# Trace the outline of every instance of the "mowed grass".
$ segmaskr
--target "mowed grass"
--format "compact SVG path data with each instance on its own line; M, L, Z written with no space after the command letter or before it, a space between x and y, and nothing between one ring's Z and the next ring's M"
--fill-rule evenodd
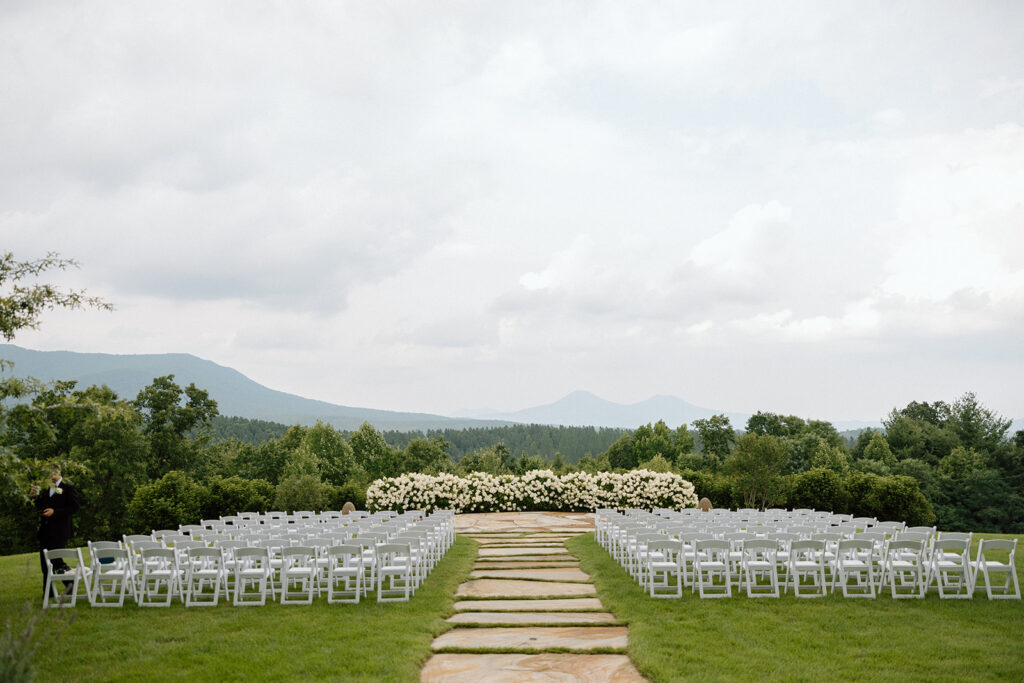
M50 610L42 624L51 629L66 612L74 612L74 619L56 644L49 643L35 656L38 680L98 681L209 680L311 681L315 680L394 681L418 681L420 668L429 657L431 640L451 627L443 620L452 613L456 587L469 575L476 552L476 542L460 537L409 602L377 604L374 597L356 604L327 604L325 598L316 599L313 605L234 607L227 602L212 608L198 607L186 608L177 601L169 608L140 608L130 603L121 608L92 608L85 600L71 610ZM32 615L41 611L41 583L37 554L0 557L0 620L24 623L21 612L26 600L32 600Z
M629 623L629 654L643 675L658 683L686 680L756 680L817 681L850 680L1024 680L1024 603L1016 600L988 600L982 592L971 600L941 600L931 591L924 600L893 600L887 594L874 599L845 599L841 595L815 599L796 599L791 593L778 599L751 599L744 596L702 600L685 589L683 599L653 599L646 595L589 533L566 542L569 549L581 559L581 567L593 577L602 603L618 618ZM1024 577L1021 552L1016 559L1018 576Z

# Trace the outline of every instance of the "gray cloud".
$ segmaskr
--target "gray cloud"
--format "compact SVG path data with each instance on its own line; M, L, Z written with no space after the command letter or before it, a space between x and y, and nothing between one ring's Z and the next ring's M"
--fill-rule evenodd
M198 1L164 7L100 3L5 3L0 10L0 207L0 237L20 258L57 250L81 260L84 269L57 278L120 302L115 318L62 317L22 343L103 351L185 351L268 374L285 389L343 403L437 412L474 403L514 409L584 387L624 401L666 392L735 410L816 408L840 384L835 417L879 417L873 403L891 407L907 392L973 389L999 397L1005 412L1024 415L1024 405L1003 388L1020 367L1009 340L1024 337L1024 237L1020 187L1024 187L1024 47L1013 29L1024 19L1024 5L910 4L897 14L885 3L733 5L436 3L402 6L360 2L215 5ZM925 348L937 367L891 366Z

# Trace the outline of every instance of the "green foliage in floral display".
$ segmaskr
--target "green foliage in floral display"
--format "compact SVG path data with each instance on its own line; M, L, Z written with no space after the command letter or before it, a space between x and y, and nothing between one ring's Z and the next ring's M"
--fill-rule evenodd
M548 470L533 470L519 477L508 475L493 476L479 471L468 476L411 474L376 480L367 490L367 506L369 510L451 509L457 512L486 512L543 510L560 511L592 511L601 507L630 508L646 508L667 507L677 509L696 506L697 500L693 485L677 474L635 470L622 474L607 472L596 473L576 472L559 476Z

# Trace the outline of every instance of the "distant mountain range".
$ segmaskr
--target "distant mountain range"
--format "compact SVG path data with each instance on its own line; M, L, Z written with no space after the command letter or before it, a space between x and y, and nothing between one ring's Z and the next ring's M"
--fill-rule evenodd
M697 406L675 396L657 395L640 402L629 404L621 404L606 400L586 391L576 391L553 403L509 413L489 413L478 417L524 423L601 426L633 429L641 425L663 420L673 429L684 423L690 425L697 419L704 419L719 414L725 414L734 427L742 429L751 415L747 413L741 413L718 410ZM840 421L832 423L840 431L880 427L880 422L852 421Z
M30 350L12 344L0 344L0 358L14 362L14 376L29 376L44 380L77 380L80 387L105 384L125 398L133 398L156 377L172 374L181 387L193 382L217 401L221 414L291 424L312 425L319 419L343 430L356 430L365 420L380 430L425 431L431 429L460 429L493 427L514 423L606 427L633 429L641 425L663 420L672 428L717 414L726 414L736 428L743 428L750 415L695 406L678 397L659 395L637 403L621 404L606 400L586 391L576 391L553 403L512 412L456 417L343 406L306 398L268 388L248 378L236 370L187 354L123 355ZM850 421L831 421L841 431L880 427L880 422ZM1024 428L1024 420L1017 419L1009 432Z
M663 420L673 428L685 423L690 425L694 419L707 418L717 414L726 414L734 425L742 426L750 416L746 414L725 412L696 406L674 396L658 395L641 402L629 404L621 404L606 400L588 391L576 391L555 402L508 413L495 413L478 416L483 418L504 420L521 423L556 424L571 426L595 426L625 428L634 428L640 425Z
M380 430L425 431L429 429L452 429L479 428L509 424L503 421L456 418L428 414L400 412L341 406L270 389L248 378L236 370L187 354L121 355L59 351L35 351L4 343L0 347L0 358L14 362L14 376L28 376L43 380L77 380L80 388L106 384L123 398L132 399L157 377L173 374L177 383L183 387L193 382L217 401L220 414L284 423L310 425L320 420L342 430L355 430L366 420Z

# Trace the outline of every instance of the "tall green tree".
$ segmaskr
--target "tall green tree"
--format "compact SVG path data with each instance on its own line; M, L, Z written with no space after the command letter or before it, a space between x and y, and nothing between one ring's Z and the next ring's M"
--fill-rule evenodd
M884 435L880 432L871 432L869 441L863 450L863 459L874 461L881 463L887 468L890 469L896 466L896 459Z
M639 459L634 447L634 437L632 433L628 432L623 435L610 446L606 454L611 467L615 469L631 469L636 468L639 463Z
M357 468L356 462L352 447L346 442L343 435L331 426L318 420L314 426L305 430L301 443L315 458L318 464L320 474L325 481L335 485L342 485L352 476Z
M403 470L407 472L421 472L434 474L444 471L449 471L451 462L448 450L449 444L443 437L425 438L421 437L411 440L403 452Z
M795 416L785 416L775 413L759 411L747 419L746 431L762 435L770 435L782 438L798 436L807 426L804 420Z
M359 429L352 433L349 440L356 462L363 468L371 479L399 476L402 469L402 455L400 451L391 447L380 433L368 422L364 422Z
M765 508L775 504L782 499L783 491L782 472L790 453L782 439L772 435L747 433L738 439L735 451L725 462L726 470L735 480L746 507Z
M710 455L723 460L731 451L731 445L735 440L735 432L728 417L722 413L705 419L694 420L693 425L697 430L702 446L702 452L706 455Z
M466 455L459 463L459 467L464 473L477 472L484 472L495 475L508 474L510 470L508 464L511 459L511 455L503 443L499 443L489 448L484 448Z
M142 430L149 443L148 475L154 479L172 470L193 471L198 450L203 443L202 434L193 437L193 431L207 429L211 420L218 412L216 401L210 398L208 392L190 383L184 390L174 382L174 374L153 379L152 384L140 391L134 403L142 418Z

